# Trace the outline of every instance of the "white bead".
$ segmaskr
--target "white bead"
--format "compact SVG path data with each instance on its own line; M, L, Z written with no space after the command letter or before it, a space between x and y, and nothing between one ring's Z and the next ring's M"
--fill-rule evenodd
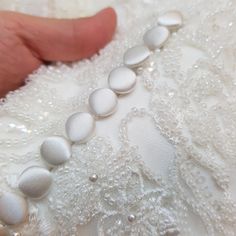
M71 146L67 139L63 138L65 137L56 136L52 136L45 139L41 146L40 152L41 150L41 155L45 161L49 164L54 166L63 164L64 163L69 160L69 159L71 156Z
M89 179L91 182L96 182L98 179L98 175L96 174L94 174L90 176Z
M38 199L43 197L47 194L52 183L52 176L50 172L46 169L41 167L29 167L23 172L19 178L18 186L19 188L27 197L34 198Z
M72 142L83 143L87 142L90 139L94 132L95 128L95 123L94 119L91 114L87 113L79 112L80 113L76 113L70 116L67 121L65 127L67 135Z
M128 216L128 221L132 223L133 222L136 220L136 216L132 214Z
M98 117L106 117L112 114L116 111L118 100L117 102L117 97L115 93L110 89L106 88L100 88L102 89L97 89L90 94L89 99L89 103L90 109L93 114Z
M27 220L26 219L28 215L28 206L26 200L22 197L13 193L4 192L0 194L0 220L6 224L11 225L13 225L22 223Z
M161 26L156 26L146 32L143 38L145 44L150 50L154 50L158 48L161 48L165 43L168 39L170 34L169 30L165 27Z
M183 24L183 19L182 14L178 11L169 11L162 15L158 18L158 24L164 26L165 26L172 30L180 28Z
M148 59L150 55L150 51L149 50L146 46L142 45L138 45L138 46L133 47L127 50L124 55L124 64L129 67L132 68L136 67L140 65Z
M126 94L132 91L134 88L136 84L136 74L130 69L126 67L119 67L115 69L111 71L111 72L108 79L109 86L112 90L118 94Z

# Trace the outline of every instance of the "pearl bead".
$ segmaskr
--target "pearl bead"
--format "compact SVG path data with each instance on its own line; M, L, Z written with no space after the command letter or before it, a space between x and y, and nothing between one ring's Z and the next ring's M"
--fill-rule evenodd
M5 193L0 194L0 220L6 224L10 225L14 225L22 223L25 221L28 215L28 206L26 200L22 197L13 193L3 192Z
M149 50L146 46L142 45L138 45L138 46L133 47L127 50L124 55L124 64L129 67L131 68L135 68L135 67L139 66L148 59L150 55L150 51Z
M69 159L71 156L71 146L69 142L63 137L57 136L54 136L46 138L41 147L40 151L43 158L47 163L54 166L62 164L69 160Z
M107 88L100 88L102 89L97 89L90 94L89 101L89 106L91 111L95 116L100 117L106 117L111 115L116 111L118 100L117 102L117 97L115 93L111 90Z
M90 176L89 179L91 182L96 182L98 179L98 175L96 174L94 174Z
M76 113L70 116L67 121L65 127L67 135L72 142L83 143L87 142L90 139L94 132L95 128L95 122L93 116L88 113L78 112L80 113Z
M112 90L118 94L126 94L131 92L134 88L136 84L136 74L130 69L126 67L119 67L115 69L111 71L111 72L108 79L109 86Z
M143 38L145 44L150 50L154 50L158 48L161 48L165 43L168 39L170 34L169 30L165 27L161 26L156 26L146 32Z
M136 216L132 214L128 216L128 221L132 223L133 222L136 220Z
M27 196L31 198L36 198L36 199L44 197L47 194L52 183L52 176L50 172L48 170L41 167L29 167L20 175L19 180L18 186L21 191Z
M172 30L175 30L179 28L183 25L183 19L182 14L178 11L169 11L162 15L158 18L158 24L164 26L165 26Z

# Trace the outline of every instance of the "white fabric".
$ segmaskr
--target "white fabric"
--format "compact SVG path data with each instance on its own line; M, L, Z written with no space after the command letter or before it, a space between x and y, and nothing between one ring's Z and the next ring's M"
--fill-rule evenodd
M17 191L17 177L28 166L37 164L45 166L39 156L39 146L45 137L56 134L64 135L64 122L69 115L77 111L87 110L86 103L89 92L98 87L107 86L107 76L110 70L122 63L122 56L126 49L142 42L142 33L156 23L156 19L159 14L172 9L179 9L184 15L184 28L172 35L163 52L156 51L151 57L150 63L139 73L137 86L132 94L119 97L119 105L116 114L108 118L97 121L96 136L104 138L110 144L100 143L105 154L116 156L119 149L125 146L119 138L119 128L121 121L133 107L144 108L155 117L134 118L128 125L129 146L138 146L138 153L151 174L161 176L167 184L161 187L165 190L170 188L173 194L181 194L171 177L174 172L169 172L174 165L180 171L185 182L202 180L199 175L203 175L207 181L192 189L196 202L191 205L197 212L192 211L191 207L185 212L183 207L180 211L188 213L186 225L180 222L182 218L175 208L177 218L173 217L170 206L166 214L173 227L179 223L180 235L236 235L235 221L236 217L235 205L230 200L236 200L236 162L235 158L236 144L235 62L236 58L235 49L236 38L235 31L235 2L219 0L200 1L175 1L138 0L125 1L119 0L109 1L75 0L71 1L29 0L23 2L14 0L0 2L0 8L19 11L37 15L69 18L89 15L108 5L114 6L118 14L119 25L114 41L91 61L87 60L67 66L62 64L41 68L36 74L31 76L29 82L25 88L12 94L3 102L0 112L0 160L0 191ZM70 189L70 186L59 186L60 180L67 182L65 169L61 168L53 170L56 185L47 198L36 203L29 200L31 216L38 217L27 224L13 229L25 235L72 235L71 225L63 226L63 231L57 231L63 221L63 215L67 210L57 210L56 199L63 201L63 190L59 191L56 187ZM86 224L84 223L76 229L77 235L103 235L104 226L97 226L100 219L98 215ZM100 142L96 138L85 147L75 147L75 153L83 164L83 156L96 160L90 150ZM211 212L215 200L222 205L222 212L218 213ZM179 146L178 137L189 138L185 147ZM169 235L158 231L150 233L142 231L141 235ZM176 152L182 155L180 159L182 163L174 164L173 161L176 157ZM76 178L84 180L74 169L72 182L76 182ZM204 196L209 188L214 200ZM96 201L92 199L88 207L90 211ZM201 204L200 211L203 215L198 216L197 203ZM71 224L79 217L72 213ZM79 199L77 203L83 205L88 202ZM58 220L54 215L61 213L62 219ZM177 200L172 202L176 207L181 205ZM131 235L139 235L136 227ZM72 205L68 205L68 211L76 208ZM224 228L221 232L217 221ZM109 145L113 146L113 151L109 152ZM67 167L73 169L73 165L69 163ZM188 187L184 185L184 190L188 193ZM118 230L117 235L125 235ZM79 190L83 187L78 182ZM146 207L151 204L146 200ZM184 170L185 164L190 167ZM121 179L121 185L126 181ZM190 192L188 200L192 199ZM223 206L224 202L230 207ZM132 155L128 151L126 156ZM81 217L87 215L82 212ZM114 226L111 220L110 227ZM186 149L188 143L190 149ZM198 155L204 156L198 159Z

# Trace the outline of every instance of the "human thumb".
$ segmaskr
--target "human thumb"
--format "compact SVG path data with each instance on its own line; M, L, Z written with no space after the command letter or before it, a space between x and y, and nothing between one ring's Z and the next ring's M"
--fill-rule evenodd
M76 19L54 19L37 17L21 14L14 14L12 17L18 25L17 30L18 35L22 38L27 46L41 59L45 61L71 61L78 60L92 56L96 52L103 47L112 39L116 26L116 16L115 11L111 8L106 8L95 15L91 17Z

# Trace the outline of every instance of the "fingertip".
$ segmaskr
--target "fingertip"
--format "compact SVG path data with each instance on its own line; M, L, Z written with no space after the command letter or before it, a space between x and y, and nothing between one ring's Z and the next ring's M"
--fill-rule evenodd
M114 30L115 31L117 24L117 15L115 10L111 7L110 7L106 9L108 13L107 13L110 17L111 22L113 26Z
M24 31L19 34L24 40L24 42L27 42L27 46L39 55L38 57L43 60L50 61L68 61L79 60L83 58L88 58L97 52L112 40L114 34L116 29L117 17L114 8L109 7L102 10L93 16L80 19L64 20L47 19L43 18L24 16Z
M117 24L117 15L115 11L112 7L108 7L95 14L100 17L101 17L101 18L105 24L107 24L110 28L112 34L114 34Z
M116 19L117 15L114 9L115 8L110 7L106 7L108 8L105 8L98 12L97 15L100 14L106 14L110 16L111 18Z

